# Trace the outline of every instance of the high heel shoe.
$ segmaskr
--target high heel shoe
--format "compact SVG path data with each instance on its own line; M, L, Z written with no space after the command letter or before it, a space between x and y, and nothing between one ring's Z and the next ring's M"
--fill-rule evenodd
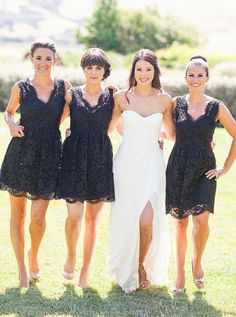
M195 284L198 289L200 289L204 288L204 284L205 280L204 275L203 277L195 279L193 279Z
M34 272L30 271L29 273L29 277L32 282L36 282L39 281L40 277L40 270L36 272ZM28 252L28 257L29 265L29 269L31 265L30 266L31 261L30 263L30 258L31 248Z
M174 296L184 294L186 292L186 288L177 288L174 286L171 288L171 292Z
M199 278L195 278L194 276L193 269L193 260L192 263L192 274L194 283L197 288L200 289L204 288L204 284L205 280L204 274L203 276Z
M74 272L69 272L63 271L63 277L68 280L72 280L74 276Z
M140 289L144 289L144 290L149 288L151 285L150 281L147 280L147 275L143 265L140 265L138 269L139 277L139 287Z
M40 279L40 275L41 277L40 272L40 271L36 272L29 272L30 279L35 282L39 281Z

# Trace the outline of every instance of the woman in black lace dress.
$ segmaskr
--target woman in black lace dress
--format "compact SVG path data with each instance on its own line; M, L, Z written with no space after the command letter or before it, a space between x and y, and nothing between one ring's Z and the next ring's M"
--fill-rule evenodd
M11 216L10 228L11 238L18 266L19 274L19 287L28 287L29 281L25 263L25 256L24 249L25 241L24 226L26 211L26 198L32 199L31 210L30 235L31 235L31 248L29 252L29 273L31 278L36 280L39 279L40 273L37 257L39 247L45 231L45 215L50 199L54 198L57 182L59 162L61 150L61 140L59 128L60 120L63 111L65 90L69 88L70 84L60 80L53 79L51 73L52 67L56 59L56 49L54 43L47 39L39 39L32 43L30 52L30 56L34 69L34 73L33 77L26 80L20 80L13 85L11 96L5 114L5 120L9 127L12 138L7 150L2 166L0 178L0 186L2 190L6 190L10 193ZM15 121L14 115L19 106L20 108L20 121Z
M183 293L185 290L185 260L187 245L187 234L188 216L192 215L193 225L192 239L193 245L192 273L194 282L197 288L202 288L204 285L204 273L201 265L201 261L208 237L209 233L208 221L209 219L209 214L214 212L214 204L216 188L216 179L226 173L232 165L236 155L236 123L229 111L222 102L204 94L206 84L209 78L209 72L207 62L205 58L201 56L195 56L190 59L186 69L185 79L189 89L189 94L185 96L181 96L174 98L174 109L173 113L176 124L176 141L168 162L167 171L167 193L166 198L167 210L175 219L175 251L177 270L177 275L173 291L175 293ZM224 127L233 138L232 145L222 168L216 168L216 161L211 147L212 137L218 122L221 122Z
M66 94L66 102L63 119L70 113L70 128L71 134L66 139L63 146L63 153L60 171L58 191L57 196L66 200L67 204L68 215L65 226L65 230L67 245L67 258L64 267L64 277L67 279L73 279L76 261L76 248L81 226L81 222L84 211L84 202L87 202L85 219L86 225L85 229L83 255L83 263L78 284L81 288L88 286L91 259L94 251L96 240L99 217L104 202L109 202L114 200L114 190L112 166L112 148L110 140L107 134L109 123L111 119L114 103L112 90L103 87L102 80L109 76L111 67L106 55L101 49L93 48L86 52L82 58L81 63L86 79L86 84L80 87L71 88Z

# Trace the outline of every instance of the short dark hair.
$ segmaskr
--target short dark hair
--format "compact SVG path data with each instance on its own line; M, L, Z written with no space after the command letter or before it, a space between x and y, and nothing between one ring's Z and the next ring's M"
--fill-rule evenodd
M36 49L41 48L47 48L51 50L54 54L55 57L57 52L55 44L51 39L47 38L39 38L32 42L30 50L30 55L33 56Z
M129 87L128 92L132 87L136 86L137 83L134 76L136 63L141 60L143 60L149 62L154 68L154 77L152 81L152 87L153 87L160 90L161 92L161 87L160 76L161 74L159 66L157 57L154 52L148 49L140 49L135 55L132 62L129 78Z
M97 65L104 68L105 72L104 71L103 79L107 78L110 74L111 70L111 65L107 56L103 50L99 48L95 47L93 48L91 48L87 51L85 53L82 57L81 62L80 64L83 69L88 66L95 65Z
M200 55L195 55L190 58L188 63L186 67L185 74L187 74L187 71L190 65L198 65L204 68L206 72L206 76L209 77L209 68L207 60L204 56Z

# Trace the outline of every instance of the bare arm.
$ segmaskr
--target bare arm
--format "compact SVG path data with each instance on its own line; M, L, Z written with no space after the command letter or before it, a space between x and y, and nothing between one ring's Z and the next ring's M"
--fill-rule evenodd
M170 140L175 140L175 126L172 113L173 108L173 104L172 100L170 96L166 94L167 95L163 96L166 107L165 111L163 114L163 129L161 134L161 138L166 138Z
M60 124L69 116L70 112L70 105L69 107L72 97L70 91L71 90L68 90L65 95L65 103L63 111L61 118Z
M231 167L236 157L236 122L230 112L224 104L220 104L218 118L221 123L232 138L232 141L230 149L227 157L222 168L216 169L211 170L206 173L207 178L211 179L211 178L215 177L219 177L227 173L228 171Z
M114 95L114 101L115 103L113 112L111 121L110 122L108 132L111 133L112 133L115 128L118 127L117 129L120 134L119 128L119 124L121 116L121 112L122 113L120 104L121 96L122 93L120 92Z
M19 83L15 83L13 87L12 86L11 94L6 110L4 116L5 121L7 124L9 128L11 136L14 137L20 137L18 138L24 137L24 128L23 126L18 123L20 122L15 121L15 113L19 107L20 99L20 88L18 84Z

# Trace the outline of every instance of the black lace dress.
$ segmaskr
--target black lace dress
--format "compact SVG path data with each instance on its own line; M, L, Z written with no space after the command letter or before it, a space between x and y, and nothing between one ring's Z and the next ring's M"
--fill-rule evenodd
M24 196L30 199L43 199L48 200L54 198L58 178L59 164L61 153L61 137L59 129L60 118L62 114L65 101L65 86L63 80L54 80L54 88L47 102L42 101L38 97L35 89L29 81L22 81L18 82L20 89L20 123L24 128L24 132L25 136L21 138L13 137L9 145L2 165L0 179L0 189L9 191L10 194L20 197Z
M113 95L111 90L107 89L101 95L96 106L92 106L84 99L80 87L70 89L72 98L70 105L70 123L71 135L65 141L63 145L63 150L57 195L57 198L62 198L71 203L78 201L82 202L86 201L92 203L97 203L101 201L114 201L113 164L112 145L107 133L112 114L114 103Z
M205 173L211 169L216 167L215 157L211 147L212 137L216 126L218 122L217 119L220 101L213 99L207 103L204 114L195 120L188 114L188 104L185 96L177 97L176 104L174 111L174 116L176 127L176 141L169 159L166 172L166 201L167 213L169 213L174 217L180 219L185 218L191 215L195 216L200 214L207 210L212 213L214 212L214 204L216 188L216 180L206 178Z

